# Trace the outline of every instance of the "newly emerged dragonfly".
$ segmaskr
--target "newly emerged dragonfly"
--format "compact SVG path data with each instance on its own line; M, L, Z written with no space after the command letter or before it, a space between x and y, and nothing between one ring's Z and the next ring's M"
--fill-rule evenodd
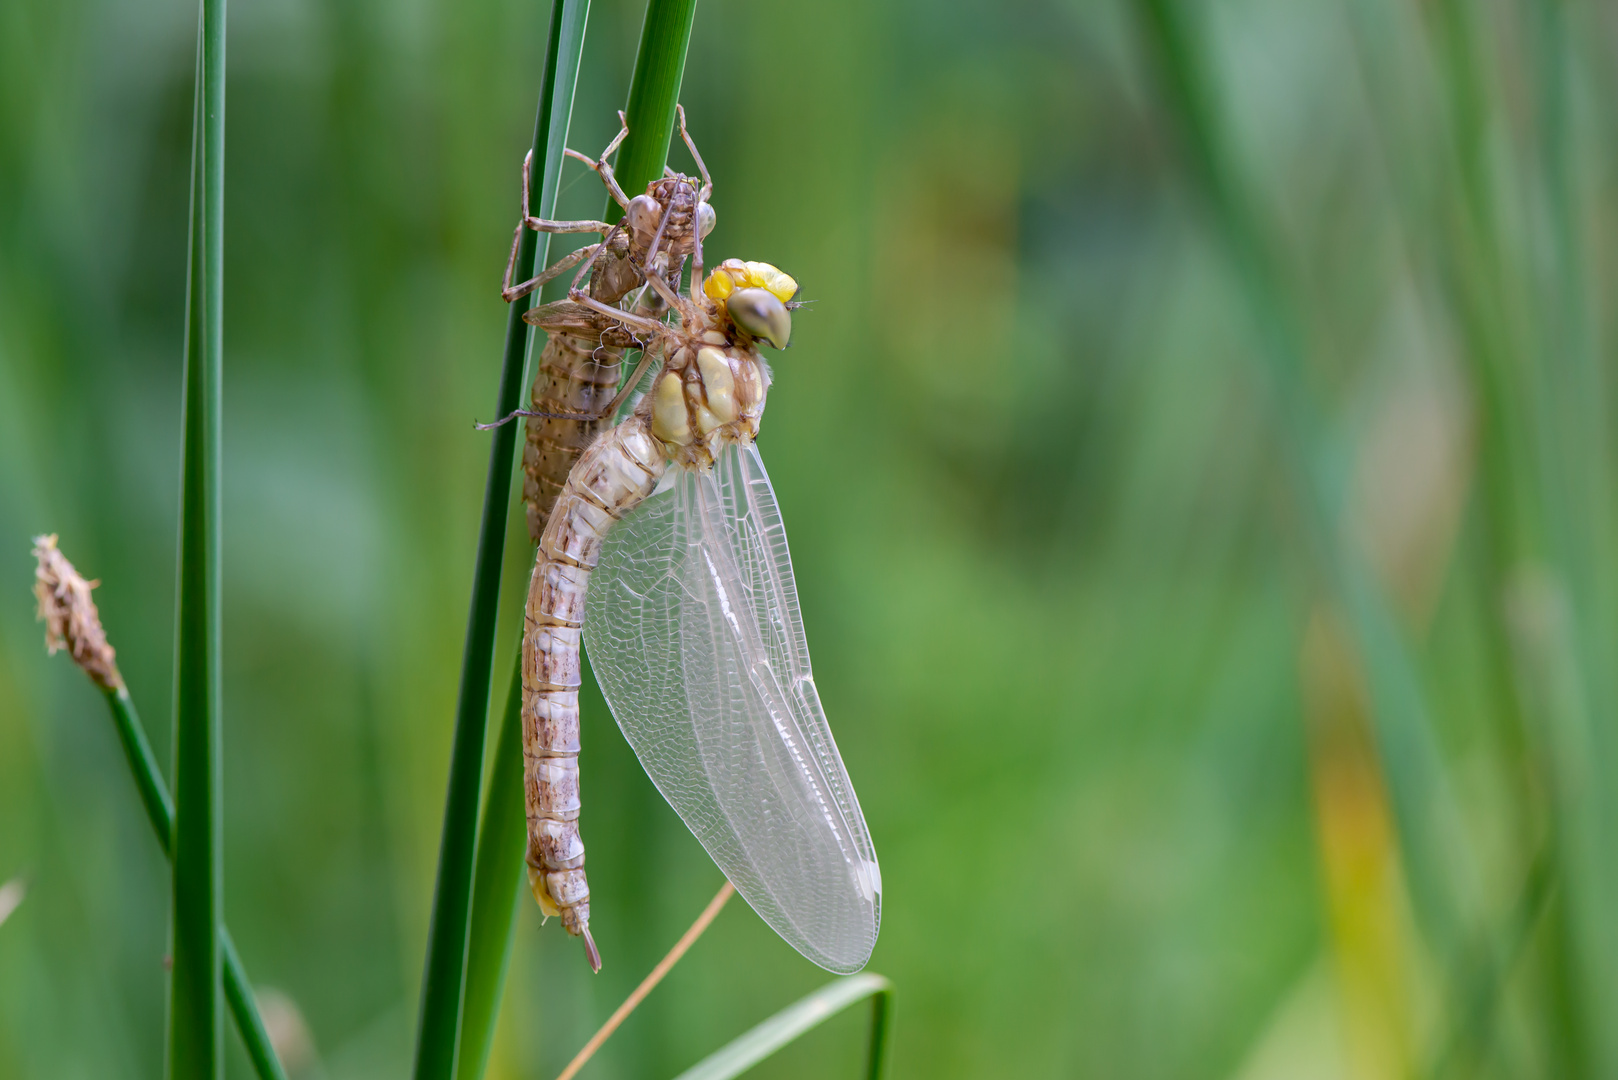
M880 875L870 836L824 715L811 671L785 534L768 476L754 444L770 378L757 343L786 346L794 280L767 264L728 261L706 279L701 275L700 218L696 221L690 296L678 295L661 260L641 269L645 287L677 315L677 325L609 303L574 284L567 302L578 319L598 319L629 334L661 368L630 416L592 442L573 467L543 529L526 612L523 707L531 887L542 908L584 939L593 968L600 962L589 934L577 770L581 635L616 720L651 778L742 895L777 932L815 963L840 973L860 969L872 953L880 918Z

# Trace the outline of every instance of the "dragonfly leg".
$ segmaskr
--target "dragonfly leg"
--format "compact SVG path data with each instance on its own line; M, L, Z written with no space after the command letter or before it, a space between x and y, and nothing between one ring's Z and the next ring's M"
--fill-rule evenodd
M509 303L529 294L573 267L586 258L593 256L599 245L587 245L568 254L531 279L513 287L511 281L522 233L523 225L519 224L503 282L501 297Z
M564 149L565 154L581 162L598 174L607 188L610 194L620 207L627 209L629 200L617 182L612 167L608 161L628 134L627 120L624 112L620 109L621 130L597 159L593 159L570 149Z
M538 232L557 234L594 232L604 234L611 226L603 221L591 219L567 220L538 218L531 213L530 204L532 149L525 156L522 171L522 223Z
M615 414L621 405L640 383L646 372L657 357L651 350L643 350L642 357L628 380L623 383L615 396L601 411L601 417L609 417Z
M634 314L606 304L575 287L570 292L569 299L582 306L606 316L632 331L639 331L655 338L668 332L668 326L659 321ZM658 280L651 276L649 283Z
M698 197L699 202L707 202L711 198L714 186L710 175L701 156L687 130L685 113L682 105L677 105L677 117L680 136L695 160L700 175L704 183Z
M576 263L584 255L568 256L551 268L530 280L514 286L512 282L524 228L547 234L570 234L594 232L605 235L612 228L606 222L591 220L549 220L533 216L530 207L532 150L525 157L521 172L521 218L515 231L502 288L502 296L508 303L527 295Z
M553 234L583 233L594 232L604 235L611 227L607 222L591 219L569 220L557 220L538 218L531 213L530 202L532 149L525 156L522 168L522 224L538 232Z
M475 423L475 429L483 431L496 429L519 417L528 418L557 419L583 421L596 421L606 414L606 409L599 413L570 413L517 409L496 421L488 423Z
M672 307L681 312L682 316L689 314L685 307L686 301L677 294L668 284L661 272L657 272L655 267L649 266L646 278L647 284L652 290L663 302L665 306Z
M649 246L644 260L643 269L646 283L666 305L674 307L681 312L682 316L688 314L683 307L676 291L670 287L664 279L665 271L659 267L658 257L667 226L672 217L675 204L672 198L665 208L658 228ZM668 256L664 253L664 264Z
M589 256L579 268L575 275L569 291L571 297L573 293L580 292L580 285L592 268L602 251L607 250L612 241L623 229L622 221L611 227L599 244L594 245L594 249Z
M688 133L683 105L677 104L677 116L680 135L694 159L703 181L703 186L697 194L699 209L693 221L693 269L690 285L692 303L700 303L698 296L705 270L702 249L702 234L700 207L711 199L714 188L713 181L693 140Z

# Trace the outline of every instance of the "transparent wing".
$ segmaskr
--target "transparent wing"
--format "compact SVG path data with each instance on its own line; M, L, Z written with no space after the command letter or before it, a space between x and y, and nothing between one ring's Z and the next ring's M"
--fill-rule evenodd
M865 822L825 718L811 671L784 529L769 480L755 446L727 446L711 475L671 467L664 486L611 529L589 588L584 633L592 667L619 724L650 777L744 898L783 938L818 965L843 974L863 967L873 950L880 918L880 874Z

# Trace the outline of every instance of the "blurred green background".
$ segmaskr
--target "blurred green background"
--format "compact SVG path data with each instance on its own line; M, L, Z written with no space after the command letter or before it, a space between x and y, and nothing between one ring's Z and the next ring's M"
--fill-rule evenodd
M714 256L771 260L799 278L805 298L760 437L787 521L819 685L883 861L886 911L872 968L898 985L892 1075L1328 1078L1618 1076L1618 896L1610 431L1611 277L1618 248L1618 17L1583 0L1283 0L755 4L702 0L681 97L717 185ZM512 0L242 0L231 7L226 240L225 527L226 878L228 922L302 1077L399 1077L408 1071L477 521L505 314L499 295L550 6ZM87 576L161 758L170 728L181 353L196 6L178 0L0 0L0 882L21 879L27 898L0 928L0 1076L151 1077L162 1067L167 879L97 693L64 657L47 660L30 601L29 536L51 531ZM721 878L642 774L597 697L585 720L584 795L601 975L525 902L490 1076L552 1077L693 918ZM590 1077L669 1076L826 979L736 903L590 1067ZM617 128L643 12L634 0L595 0L569 143L594 154ZM865 1033L859 1009L782 1052L759 1076L854 1075ZM526 571L513 557L494 702L503 696ZM598 214L599 182L570 164L559 212Z

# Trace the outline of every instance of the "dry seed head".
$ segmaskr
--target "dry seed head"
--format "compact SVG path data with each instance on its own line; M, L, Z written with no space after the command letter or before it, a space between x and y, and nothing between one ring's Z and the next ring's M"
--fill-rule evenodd
M46 645L51 655L66 647L75 661L103 689L120 689L124 684L115 662L115 651L107 641L91 591L99 582L86 581L57 548L57 535L51 534L35 537L33 553L37 561L34 591L38 605L38 618L46 622Z

